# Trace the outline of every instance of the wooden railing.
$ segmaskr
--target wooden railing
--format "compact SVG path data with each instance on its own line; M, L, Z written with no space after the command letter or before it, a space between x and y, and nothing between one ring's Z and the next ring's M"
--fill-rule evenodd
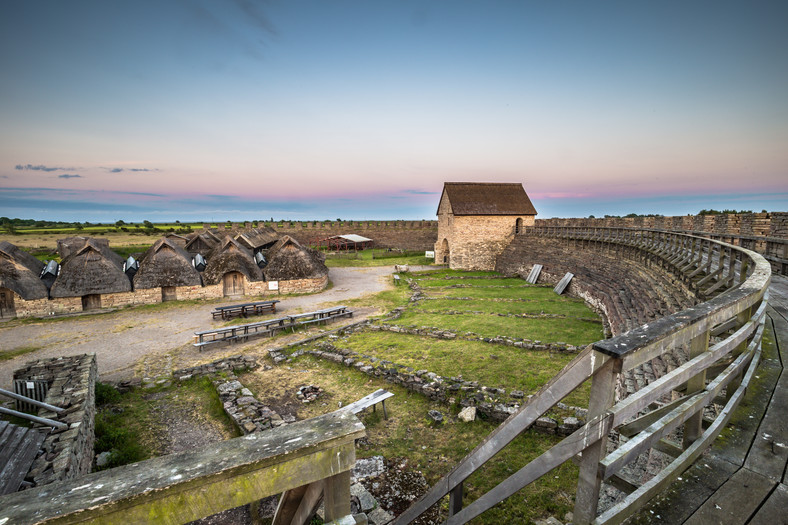
M90 474L73 480L61 481L0 497L0 524L83 523L185 523L259 500L264 497L284 492L273 523L305 523L323 497L326 521L352 522L350 502L350 469L355 465L355 440L365 435L364 425L348 411L340 411L292 424L207 446L197 450L155 458L129 465Z
M707 238L662 231L641 229L549 226L528 228L524 234L562 239L573 249L582 249L585 244L626 251L659 264L687 283L705 302L641 326L622 335L591 344L545 386L491 434L419 500L397 519L396 524L409 523L449 494L448 524L466 523L565 462L574 459L580 464L573 523L620 523L682 473L717 437L743 396L758 364L766 309L765 297L771 276L770 264L755 252ZM591 377L591 386L588 418L585 425L467 506L463 505L463 482L546 412ZM616 401L615 388L619 375L673 349L686 348L688 361L625 399ZM621 469L651 447L675 458L657 475L641 486L621 476ZM600 487L604 480L628 494L620 503L597 516ZM703 409L714 401L725 406L704 429ZM607 453L608 434L613 430L626 438L615 451ZM676 444L665 438L683 425L683 443ZM684 393L679 399L665 402L678 392Z

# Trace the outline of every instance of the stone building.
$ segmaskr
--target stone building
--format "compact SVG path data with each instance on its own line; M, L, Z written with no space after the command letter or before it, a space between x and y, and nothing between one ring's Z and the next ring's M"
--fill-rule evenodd
M445 182L438 209L438 237L435 246L435 262L448 264L451 269L475 270L493 270L498 256L523 228L534 224L536 212L521 183L467 183Z

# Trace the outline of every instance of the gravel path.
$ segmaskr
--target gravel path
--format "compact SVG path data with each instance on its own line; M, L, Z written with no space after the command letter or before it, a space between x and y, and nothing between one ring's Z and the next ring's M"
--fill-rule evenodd
M29 360L96 352L100 377L105 380L119 380L134 377L154 377L168 373L173 369L211 361L240 351L264 354L266 348L274 345L266 337L242 344L222 345L199 353L191 344L193 332L221 326L223 321L213 321L210 312L215 306L238 303L238 299L196 304L174 304L158 309L137 308L106 313L32 322L10 321L0 324L0 352L32 347L37 350L0 362L0 387L11 389L13 371ZM329 274L333 287L318 294L285 298L277 306L277 315L301 311L308 311L391 288L392 266L362 268L331 268ZM304 337L304 330L292 335L277 338L275 344ZM353 321L376 312L371 309L357 309Z

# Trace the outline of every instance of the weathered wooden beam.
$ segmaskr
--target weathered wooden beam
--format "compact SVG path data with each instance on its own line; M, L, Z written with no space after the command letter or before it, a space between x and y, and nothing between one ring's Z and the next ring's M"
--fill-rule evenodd
M349 471L355 463L355 439L365 436L364 426L352 413L335 412L326 415L211 445L198 450L160 457L121 467L90 474L75 480L63 481L0 497L0 523L28 524L37 523L55 524L76 523L184 523L258 500L262 498Z

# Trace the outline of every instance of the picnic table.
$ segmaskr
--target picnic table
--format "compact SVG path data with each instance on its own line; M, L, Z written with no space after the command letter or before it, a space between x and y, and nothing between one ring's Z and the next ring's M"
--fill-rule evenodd
M267 335L272 336L279 331L290 328L294 330L299 326L319 322L324 322L343 317L352 317L353 311L344 306L338 306L316 311L290 315L284 317L248 324L208 330L194 333L194 341L193 345L201 350L205 346L216 343L227 342L232 342L260 335Z
M261 315L265 313L275 313L278 300L273 300L269 301L262 301L233 305L216 307L212 312L213 319L221 318L224 319L230 319L234 317L247 317L251 315Z

